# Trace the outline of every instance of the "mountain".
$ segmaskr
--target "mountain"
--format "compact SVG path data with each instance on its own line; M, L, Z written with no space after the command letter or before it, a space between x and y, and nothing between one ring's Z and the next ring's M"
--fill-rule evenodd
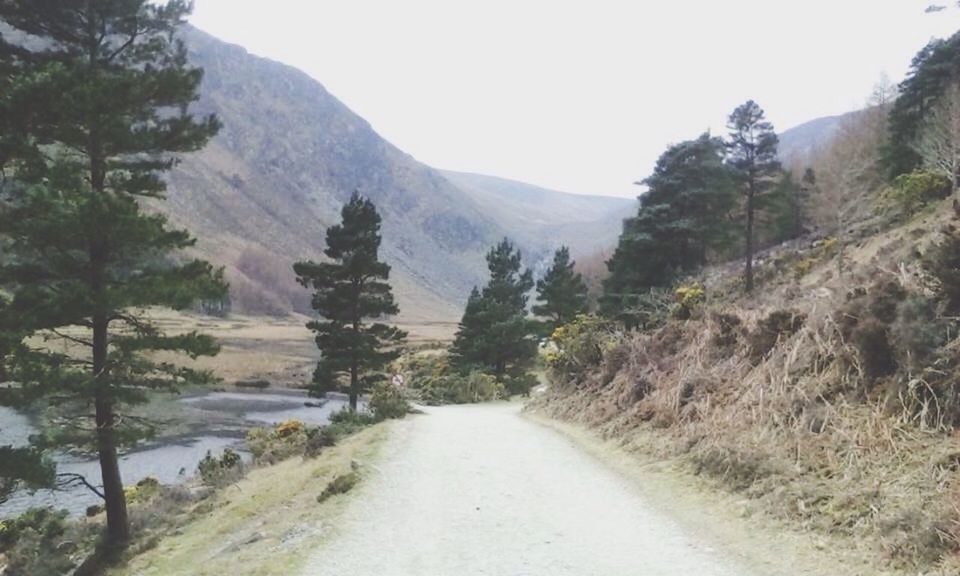
M550 250L559 244L571 247L574 256L588 256L615 245L622 229L619 224L622 220L635 214L637 207L637 200L614 197L590 196L563 193L516 181L478 174L444 171L443 175L460 189L502 227L513 232L515 238L523 244Z
M787 130L780 134L779 154L782 160L788 164L792 161L802 162L808 159L818 150L826 146L845 124L854 120L862 111L854 111L845 114L818 118L804 123Z
M189 26L181 32L192 62L206 70L196 113L217 113L225 128L203 151L187 156L171 175L166 210L175 223L186 227L199 237L198 253L226 267L234 310L272 315L308 309L308 295L294 281L290 265L300 259L322 259L325 229L339 220L339 209L355 189L375 202L383 218L383 256L393 267L392 278L404 318L411 320L448 320L457 318L470 288L484 280L486 250L505 235L516 240L530 266L537 267L560 242L569 243L575 253L585 253L617 237L622 217L632 211L632 201L569 195L489 177L442 172L420 163L379 136L368 124L306 74L294 68L256 56Z

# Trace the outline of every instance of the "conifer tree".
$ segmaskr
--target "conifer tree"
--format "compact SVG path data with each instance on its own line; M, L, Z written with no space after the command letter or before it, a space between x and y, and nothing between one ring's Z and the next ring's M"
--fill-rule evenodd
M778 139L771 123L765 121L764 112L754 101L750 100L736 109L731 115L728 122L730 133L728 145L728 163L743 195L744 204L743 208L745 223L745 263L744 276L746 293L754 289L753 259L755 250L757 215L767 194L773 189L780 171L780 165L777 157Z
M724 143L719 139L703 133L699 138L669 147L661 156L652 175L641 183L649 188L641 197L637 216L626 220L615 252L607 264L610 274L604 282L604 293L600 300L601 312L610 317L624 317L641 296L652 288L669 287L682 275L695 271L706 263L710 254L724 252L733 238L730 216L735 203L735 190L728 170L724 164Z
M0 44L0 57L13 76L5 80L17 89L0 97L0 131L17 145L3 148L15 166L16 188L0 212L0 226L11 257L0 264L0 284L12 291L12 309L27 331L60 338L71 347L70 355L49 356L48 369L27 371L18 376L20 387L6 390L3 401L13 402L54 393L62 406L73 403L85 414L93 406L92 422L78 416L75 428L63 430L56 442L92 442L98 454L107 520L106 544L114 548L129 541L129 524L117 454L118 446L152 432L135 419L121 417L124 405L146 401L148 389L171 390L182 384L211 382L211 375L154 359L156 351L181 352L193 358L218 352L213 339L194 333L167 337L142 311L149 307L188 308L196 299L220 299L226 290L221 274L204 261L185 259L177 253L195 244L187 231L171 229L163 215L143 210L141 200L161 201L166 187L161 175L175 164L178 154L201 149L220 127L216 117L195 118L188 109L196 97L203 72L188 65L185 47L174 36L190 10L189 2L136 0L0 0L0 19L14 29L41 39L28 50L6 34ZM30 114L20 117L10 98L27 94Z
M490 280L481 292L475 288L472 292L451 350L454 365L465 371L474 369L489 372L515 392L524 392L526 370L536 354L536 343L533 337L533 327L527 316L528 293L534 286L531 270L521 271L522 261L521 254L508 239L504 239L488 253L487 258Z
M950 85L960 80L960 32L947 39L933 39L916 54L912 61L907 77L899 86L900 92L889 113L889 138L883 150L883 162L891 179L919 168L923 162L922 156L916 149L925 125L942 97Z
M581 275L574 270L575 265L570 256L569 248L564 246L555 251L552 265L547 271L544 277L536 283L539 304L533 307L534 314L549 319L549 326L551 330L568 322L578 315L586 312L588 307L587 293L588 289Z
M301 285L314 290L312 305L321 318L306 325L314 334L321 356L314 373L311 393L318 396L343 389L349 394L350 409L356 411L359 397L384 377L382 370L388 363L398 357L405 333L397 328L380 322L366 322L399 313L389 283L390 266L378 260L381 218L372 202L355 192L342 210L342 223L329 228L326 235L327 247L324 253L332 261L325 263L302 262L295 265L294 270Z

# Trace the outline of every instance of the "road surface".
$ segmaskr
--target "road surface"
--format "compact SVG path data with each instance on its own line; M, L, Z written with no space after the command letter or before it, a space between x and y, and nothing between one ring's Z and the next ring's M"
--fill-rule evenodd
M652 506L628 482L594 457L587 455L560 434L521 417L517 404L432 408L426 414L399 422L379 462L365 470L367 478L353 497L333 534L310 559L304 576L668 576L741 576L745 574Z

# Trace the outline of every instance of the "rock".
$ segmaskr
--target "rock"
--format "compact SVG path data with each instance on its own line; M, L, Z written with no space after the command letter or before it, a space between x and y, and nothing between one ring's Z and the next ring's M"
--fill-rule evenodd
M264 539L265 535L261 532L255 532L249 537L240 544L244 545L248 545L253 544Z

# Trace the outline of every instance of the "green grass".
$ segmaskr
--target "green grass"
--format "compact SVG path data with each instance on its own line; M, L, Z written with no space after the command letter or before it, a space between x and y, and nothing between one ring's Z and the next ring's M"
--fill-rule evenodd
M293 458L272 466L255 470L237 484L221 491L209 502L200 504L189 521L171 535L161 539L154 548L109 571L108 576L284 576L297 573L313 549L321 544L345 506L349 496L334 496L318 504L317 498L335 477L350 473L352 461L368 462L376 457L389 432L388 422L364 430L310 460Z

